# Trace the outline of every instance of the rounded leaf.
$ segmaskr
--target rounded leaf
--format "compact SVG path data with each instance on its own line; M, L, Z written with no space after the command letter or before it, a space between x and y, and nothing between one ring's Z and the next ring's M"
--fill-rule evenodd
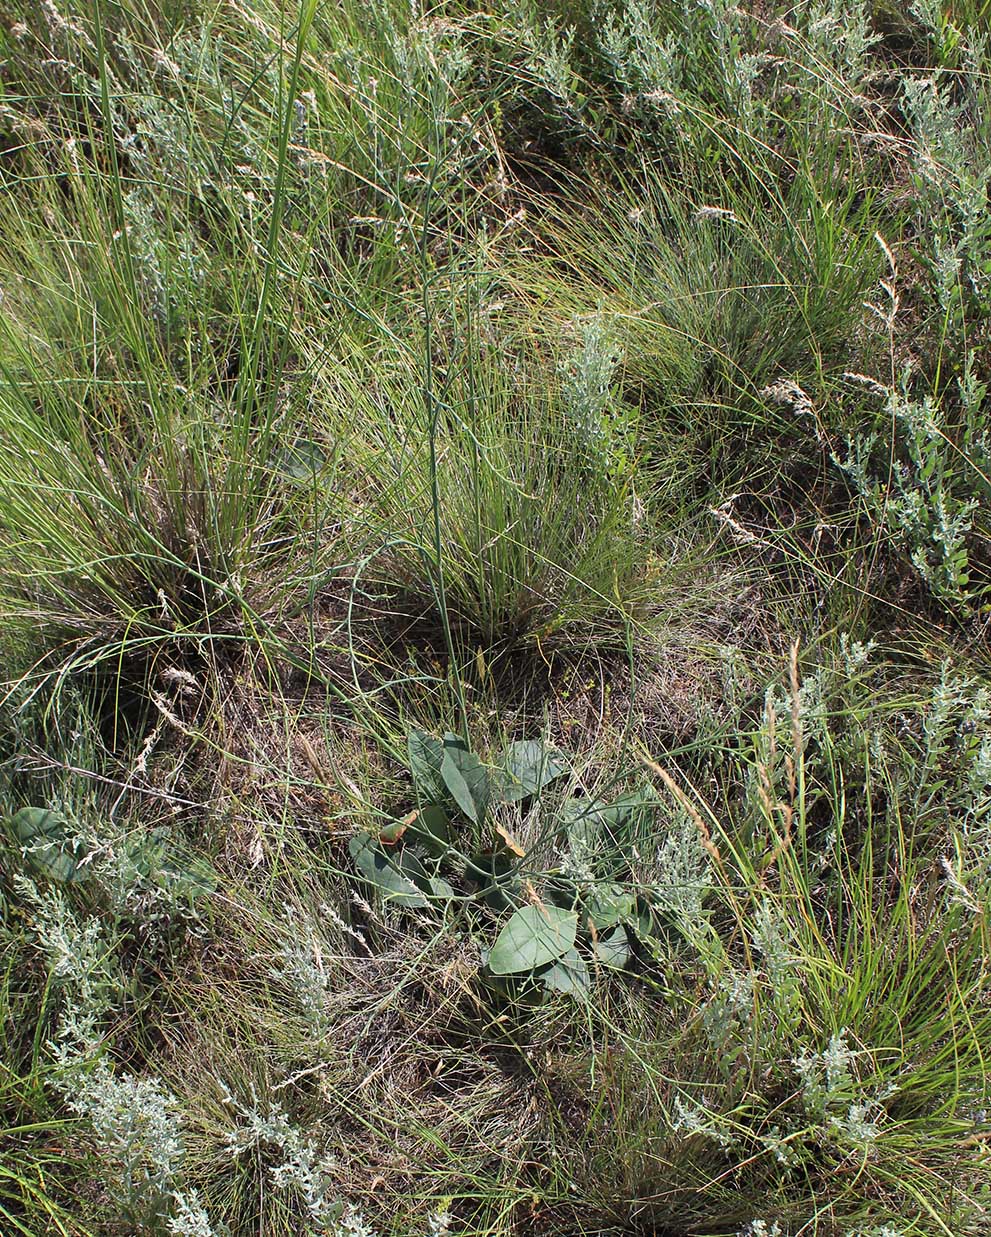
M11 822L15 836L19 844L23 846L37 845L46 841L59 840L67 833L70 827L68 822L64 816L52 810L36 807L23 807L13 817Z
M385 901L408 908L424 908L430 903L411 878L385 855L367 833L361 833L350 841L349 849L357 870L379 893Z
M545 786L566 771L566 766L558 754L539 740L524 740L511 743L503 754L501 761L503 771L501 795L505 802L515 802L540 793Z
M564 956L575 944L578 921L577 913L550 905L530 905L516 911L505 925L494 943L489 958L489 968L496 975L517 974L539 968Z
M579 996L589 991L591 985L587 966L576 950L571 949L561 958L553 963L541 972L540 978L545 988L551 991L557 991Z
M39 807L23 807L13 817L10 823L13 835L21 849L28 868L37 875L61 883L82 880L88 873L78 867L84 857L72 823L59 813Z
M416 838L434 858L441 858L446 856L454 841L455 831L446 811L439 805L429 805L410 815L408 821L410 834Z
M611 928L634 915L636 908L636 900L634 895L617 884L604 883L595 888L588 900L587 915L589 925L601 932Z
M597 937L593 942L592 946L594 955L602 964L613 969L623 969L629 961L631 952L628 935L624 926L620 925L611 932Z

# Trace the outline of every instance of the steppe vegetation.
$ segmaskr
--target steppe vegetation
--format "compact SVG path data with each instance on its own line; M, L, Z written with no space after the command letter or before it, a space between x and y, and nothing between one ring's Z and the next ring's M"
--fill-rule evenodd
M819 0L803 5L676 0L9 0L0 24L0 1232L9 1237L978 1237L991 1231L991 691L987 637L991 613L991 3L987 0Z

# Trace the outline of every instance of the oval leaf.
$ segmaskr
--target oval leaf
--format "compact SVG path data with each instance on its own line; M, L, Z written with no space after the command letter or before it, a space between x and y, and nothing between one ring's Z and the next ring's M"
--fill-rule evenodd
M410 834L414 836L433 857L440 858L445 856L454 842L454 830L445 810L437 805L429 805L412 814L408 821Z
M89 873L79 867L84 856L73 825L60 813L37 807L24 807L17 812L10 821L13 834L21 849L24 861L30 870L37 875L61 883L83 880Z
M493 946L489 959L489 969L496 975L516 974L541 967L562 957L574 946L577 933L578 917L576 913L552 906L531 906L520 908L513 914L500 933Z
M634 895L615 884L603 884L596 887L588 900L587 915L589 924L600 932L611 928L635 914L636 902Z
M440 773L444 747L441 741L422 731L414 729L409 732L407 743L410 768L415 787L421 803L435 803L446 799L444 783Z
M476 824L482 824L488 806L490 791L488 776L485 769L473 754L453 745L445 744L441 768L441 775L447 788L462 811Z
M388 857L384 855L368 834L362 832L350 841L349 849L358 871L369 883L375 887L384 900L408 908L424 908L430 903L410 878L397 868Z
M512 743L506 748L501 760L503 771L501 794L505 802L515 802L533 795L538 795L543 788L567 770L559 755L540 740L525 740Z
M438 900L447 901L453 900L456 896L454 889L448 881L442 877L436 876L429 878L429 886L430 896Z
M621 924L611 932L594 940L592 948L597 959L606 966L615 969L623 969L630 960L630 946L626 930Z
M304 482L312 480L327 463L327 455L318 444L306 438L300 438L296 443L283 451L280 463L282 472L293 481Z
M565 955L541 972L540 977L546 989L576 995L582 995L590 989L590 981L586 964L574 949L570 949Z
M648 787L627 794L610 803L584 798L576 798L567 803L563 813L566 832L572 846L592 850L599 849L625 851L635 838L649 830L652 810L657 807L657 797L652 788Z

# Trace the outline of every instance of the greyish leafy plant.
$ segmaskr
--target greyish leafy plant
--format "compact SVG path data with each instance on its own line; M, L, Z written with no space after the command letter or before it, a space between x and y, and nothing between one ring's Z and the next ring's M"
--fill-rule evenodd
M350 853L358 874L383 902L411 911L454 904L508 914L488 950L482 951L483 977L491 990L510 996L535 983L543 991L584 992L591 986L589 964L619 971L629 965L636 951L647 958L657 953L660 911L632 882L630 864L636 840L651 833L659 801L649 788L636 790L609 803L579 795L546 808L557 862L548 866L545 847L521 847L511 813L518 810L520 824L549 786L569 770L563 755L539 739L511 742L490 765L482 762L458 736L448 733L442 739L414 729L408 736L408 756L418 804L405 818L385 824L376 837L362 831L351 840Z
M20 851L24 865L31 874L60 883L69 883L84 880L88 875L85 863L86 851L77 827L62 813L44 808L27 806L20 809L7 822L7 832Z
M122 905L137 897L146 916L151 909L148 894L191 909L197 901L212 892L216 883L208 865L190 854L166 829L139 830L119 839L95 838L88 829L61 811L35 806L22 807L5 821L5 831L27 874L59 884L74 884L94 879Z

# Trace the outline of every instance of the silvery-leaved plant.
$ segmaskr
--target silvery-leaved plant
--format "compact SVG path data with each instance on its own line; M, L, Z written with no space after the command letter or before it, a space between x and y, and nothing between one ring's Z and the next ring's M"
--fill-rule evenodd
M124 1215L136 1224L152 1229L163 1227L176 1237L214 1237L210 1220L196 1192L183 1187L181 1172L185 1153L178 1102L158 1079L116 1072L103 1056L91 1062L79 1062L74 1070L66 1059L60 1083L67 1106L88 1122L106 1170L105 1183Z
M271 1183L278 1190L291 1189L298 1193L312 1219L322 1224L341 1220L341 1204L334 1190L334 1161L320 1146L317 1140L299 1127L278 1103L263 1104L254 1096L251 1105L241 1104L230 1091L225 1091L225 1103L238 1116L240 1123L226 1135L226 1143L230 1156L235 1159L257 1149L265 1153Z

